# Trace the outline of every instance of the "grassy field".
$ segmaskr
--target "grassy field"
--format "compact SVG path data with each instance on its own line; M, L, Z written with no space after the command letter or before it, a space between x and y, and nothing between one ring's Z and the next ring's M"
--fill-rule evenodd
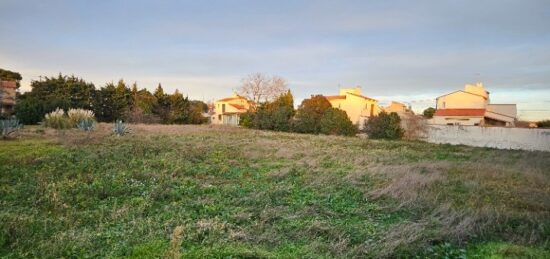
M550 258L550 153L500 150L399 141L379 141L356 138L291 134L207 126L154 126L132 125L133 133L122 137L110 136L109 125L101 124L98 130L90 135L74 130L63 134L37 127L27 127L17 139L0 142L0 257L37 257L41 258L84 257L284 258L381 257L516 258Z

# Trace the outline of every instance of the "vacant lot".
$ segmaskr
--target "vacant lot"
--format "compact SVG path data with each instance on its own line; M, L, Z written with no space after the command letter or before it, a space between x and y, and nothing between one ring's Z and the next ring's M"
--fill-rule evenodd
M91 135L76 131L61 133L37 127L26 128L18 139L0 142L0 257L231 257L264 258L374 257L443 256L548 258L550 245L550 153L500 150L410 142L378 141L356 138L290 134L206 126L154 126L132 125L133 133L122 137L110 136L110 125L103 124Z

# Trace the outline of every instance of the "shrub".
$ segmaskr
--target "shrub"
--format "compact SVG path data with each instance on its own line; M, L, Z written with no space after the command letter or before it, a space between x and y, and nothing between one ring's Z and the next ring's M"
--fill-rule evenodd
M357 132L357 128L348 117L346 112L340 109L336 108L329 108L324 114L320 121L320 133L331 135L335 135L354 136Z
M16 118L12 118L8 119L0 120L0 131L2 139L6 139L12 134L18 131L22 126Z
M544 120L537 122L537 127L542 128L550 128L550 120Z
M404 132L400 125L400 118L397 113L393 112L389 114L382 111L378 116L370 118L365 124L364 130L368 134L369 138L378 139L402 139Z
M44 126L56 129L66 129L71 127L71 124L68 118L63 110L59 108L57 108L57 109L45 115L45 117L43 123Z
M262 103L253 111L249 111L240 115L240 125L249 128L261 129L266 130L283 131L288 132L291 128L291 120L294 115L293 101L293 97L290 91L279 96L278 98L271 102Z
M292 125L292 130L301 133L311 133L318 134L320 131L320 122L322 117L327 110L332 107L330 103L324 96L320 95L316 95L309 99L305 99L300 106L297 111L296 117Z
M122 136L128 133L129 133L129 127L125 124L121 121L123 120L117 120L114 124L113 128L113 132L118 136Z
M15 113L18 119L20 117L20 122L26 125L35 125L39 123L44 117L44 113L43 106L39 103L38 99L27 97L23 94L22 97L18 99L17 103L15 107Z
M241 114L239 118L239 125L248 128L256 128L255 119L255 113L251 112L252 111L248 111L246 112Z
M96 125L95 121L92 119L88 119L80 121L78 125L77 126L78 129L89 132L94 130Z
M423 111L423 115L424 117L429 119L433 118L433 116L436 110L434 109L436 108L430 107L428 108Z
M95 117L93 111L84 109L69 109L67 113L69 121L71 125L71 127L78 127L81 122L85 121L89 124L91 120L91 122L95 121Z

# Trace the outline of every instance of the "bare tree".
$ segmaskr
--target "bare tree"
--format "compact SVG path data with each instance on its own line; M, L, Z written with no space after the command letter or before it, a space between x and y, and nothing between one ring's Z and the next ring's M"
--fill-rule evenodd
M246 97L250 100L256 103L271 101L280 95L285 93L288 89L286 80L284 78L277 76L271 76L260 73L254 73L249 75L242 79L242 84L238 91L242 95Z

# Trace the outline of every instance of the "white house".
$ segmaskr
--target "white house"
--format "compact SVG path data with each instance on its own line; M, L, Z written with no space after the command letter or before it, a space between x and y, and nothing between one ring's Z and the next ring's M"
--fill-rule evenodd
M517 115L517 109L515 104L490 104L489 92L485 90L482 83L466 84L464 90L460 90L444 95L437 97L436 111L433 118L430 122L434 124L447 125L463 125L486 126L514 126Z

